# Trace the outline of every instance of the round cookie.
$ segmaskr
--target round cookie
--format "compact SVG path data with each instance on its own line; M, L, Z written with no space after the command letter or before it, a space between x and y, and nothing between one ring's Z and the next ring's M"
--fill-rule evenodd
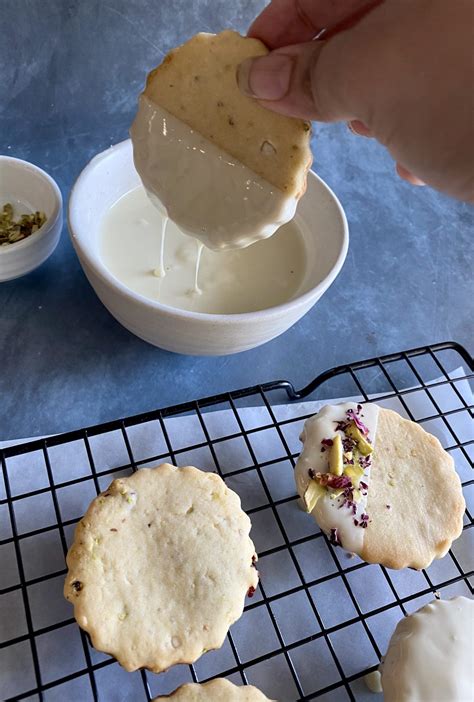
M264 108L255 100L244 95L238 88L236 76L239 65L246 59L267 54L268 50L260 40L242 36L233 30L225 30L218 34L199 33L168 53L160 65L148 75L144 95L249 168L258 175L287 194L299 197L305 192L307 172L312 161L310 124L302 120L282 115ZM265 149L265 143L273 147Z
M409 702L428 701L465 702L474 699L472 668L474 657L474 601L465 597L457 597L447 601L440 600L432 602L399 622L391 639L382 668L382 684L385 702Z
M216 250L243 248L273 235L281 226L294 218L299 200L306 190L307 174L312 161L310 125L302 120L282 115L266 109L256 100L242 93L237 82L238 66L248 58L266 55L269 51L258 39L241 36L235 31L226 30L218 34L199 33L166 55L162 63L149 74L131 130L135 168L152 201L164 216L172 219L182 232L200 240L206 247Z
M364 404L347 403L339 405L328 405L306 422L301 436L304 446L295 469L297 491L323 531L328 534L333 542L357 554L368 563L379 563L395 570L407 567L419 569L429 566L433 559L443 557L449 549L453 540L461 534L465 506L460 482L452 458L442 447L439 441L415 423L403 418L395 412L370 403Z
M251 526L250 519L241 509L239 496L229 489L218 475L201 471L193 467L176 468L168 463L150 469L142 469L127 478L114 480L106 491L94 499L76 529L74 542L67 555L68 572L64 589L65 597L74 604L74 615L80 627L89 633L95 648L113 655L127 671L144 668L158 673L177 663L192 663L206 651L221 647L230 625L242 614L246 593L252 594L258 583L258 573L254 566L257 557L249 534Z
M157 697L151 702L159 702L172 699L175 702L272 702L262 692L252 685L238 686L223 678L218 678L203 684L192 683L183 685L180 687L169 696Z

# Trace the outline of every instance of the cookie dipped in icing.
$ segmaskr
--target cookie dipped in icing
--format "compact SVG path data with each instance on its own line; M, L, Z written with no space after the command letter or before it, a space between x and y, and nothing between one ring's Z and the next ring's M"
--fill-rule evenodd
M266 47L258 40L227 30L217 35L200 33L169 53L158 67L149 74L145 89L139 100L139 108L131 130L135 167L153 201L165 216L169 216L183 232L197 238L207 247L216 250L245 247L269 236L294 217L298 200L306 190L306 176L312 160L309 123L268 111L255 100L240 93L236 79L237 68L244 59L269 53Z
M356 554L369 563L378 563L396 569L407 567L420 569L428 566L434 558L440 558L447 553L453 540L460 535L465 506L460 482L451 457L442 447L438 440L415 423L404 419L395 412L372 404L345 403L337 405L328 405L306 422L301 437L304 446L295 468L295 477L298 494L302 497L306 511L310 512L331 541Z
M467 702L474 699L474 680L473 675L474 653L474 600L462 596L449 600L436 600L399 622L392 637L381 669L384 698L385 702Z

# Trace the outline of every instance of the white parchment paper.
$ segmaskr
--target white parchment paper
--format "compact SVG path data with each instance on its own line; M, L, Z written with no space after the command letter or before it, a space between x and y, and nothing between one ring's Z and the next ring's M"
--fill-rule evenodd
M345 581L338 573L330 548L323 539L298 541L319 531L313 520L297 508L296 500L284 501L276 508L284 530L283 534L271 508L257 509L268 504L267 488L274 502L295 496L291 462L266 407L238 407L239 416L248 435L257 462L263 466L259 476L246 443L241 433L232 410L206 411L202 414L216 454L212 453L197 415L166 418L165 425L178 464L193 464L205 470L216 470L216 457L230 487L240 495L243 508L251 513L253 537L258 553L271 552L259 560L262 586L271 604L249 609L231 629L234 643L243 664L282 648L271 617L275 618L290 660L280 653L246 669L246 679L280 702L296 700L299 696L290 667L296 672L305 695L341 680L330 646L348 677L379 663L368 632L358 619L357 605L366 619L368 630L383 654L397 621L403 616L386 576L377 565L354 569L358 561L337 548L335 553L346 575ZM22 537L19 542L27 588L28 601L43 685L85 668L86 664L80 633L74 622L51 631L50 626L72 618L72 610L62 596L64 557L59 530L52 529L41 534ZM0 643L18 637L18 643L0 649L0 697L4 699L36 687L23 593L16 586L20 578L12 541L0 546L0 587L9 591L0 597ZM42 451L7 459L7 468L14 509L17 531L21 536L58 523L50 490L28 497L22 495L50 486ZM66 524L81 517L96 493L84 442L76 441L48 450L66 542L70 545L75 524ZM100 698L108 702L145 699L140 673L126 674L116 662L94 671ZM160 423L155 421L126 428L134 460L142 467L171 459ZM122 468L124 474L130 474L130 457L121 431L89 438L96 473ZM292 455L300 451L299 435L305 418L331 400L280 405L272 408ZM422 419L437 413L424 389L404 396L414 417L448 449L457 442L441 418L425 423ZM388 574L399 599L410 598L404 606L409 613L434 598L432 593L410 597L430 587L424 574L408 570ZM206 653L194 666L199 679L217 675L236 666L229 640L219 651ZM45 700L82 701L92 699L89 676L85 674L44 691ZM188 666L176 666L160 676L147 674L153 695L164 694L192 678ZM453 544L453 552L464 571L474 570L473 530L469 529ZM460 575L454 560L448 555L427 569L433 588ZM460 442L470 441L474 435L469 411L460 411L447 417ZM462 402L450 386L433 387L433 396L443 412L462 408ZM463 452L457 447L451 451L462 481L472 479L472 471ZM9 540L13 533L7 504L0 505L0 539ZM350 685L358 701L378 699L358 679ZM463 580L441 589L441 597L470 594ZM284 544L286 536L291 541L293 553L305 583L320 581L305 591L295 564ZM469 405L473 402L468 381L458 380L456 388ZM347 691L342 686L321 698L325 700L348 700ZM397 397L380 403L407 416ZM102 490L121 472L99 476L99 484ZM108 657L89 648L92 662L106 661ZM472 514L472 491L466 490L465 498ZM0 499L6 498L3 478L0 482ZM51 572L59 575L41 582L40 577ZM72 486L67 483L80 477L89 478ZM328 638L319 636L322 627L329 631ZM261 589L251 602L262 601ZM238 672L229 678L242 684ZM251 470L227 476L245 467ZM451 376L461 377L461 368ZM292 645L304 639L304 645Z

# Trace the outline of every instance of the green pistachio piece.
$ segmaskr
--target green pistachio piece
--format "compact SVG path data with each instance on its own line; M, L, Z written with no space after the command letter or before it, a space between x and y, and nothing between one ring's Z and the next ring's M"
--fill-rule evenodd
M350 437L356 441L359 452L363 455L366 456L373 452L373 448L372 446L363 435L353 421L348 426L345 431L346 435Z
M352 464L344 466L344 474L351 479L354 488L359 488L360 481L364 474L364 469L357 465L353 465Z
M341 434L336 434L333 439L333 443L330 450L329 459L329 466L330 472L334 475L338 476L342 475L343 471L343 447L341 438Z
M306 510L309 513L311 513L316 505L319 499L325 495L327 491L325 487L321 486L317 481L311 480L304 494L304 498L303 498Z

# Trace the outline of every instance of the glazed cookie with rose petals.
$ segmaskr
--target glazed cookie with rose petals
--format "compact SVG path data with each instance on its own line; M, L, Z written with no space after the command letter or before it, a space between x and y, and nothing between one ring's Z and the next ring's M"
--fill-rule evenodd
M442 447L438 440L414 422L404 419L397 413L374 404L345 403L324 406L318 414L306 421L301 437L304 446L295 469L297 491L303 500L305 508L334 543L358 555L368 563L377 563L396 569L408 567L419 569L429 566L433 559L443 557L461 532L465 507L460 480L455 470L452 457Z

